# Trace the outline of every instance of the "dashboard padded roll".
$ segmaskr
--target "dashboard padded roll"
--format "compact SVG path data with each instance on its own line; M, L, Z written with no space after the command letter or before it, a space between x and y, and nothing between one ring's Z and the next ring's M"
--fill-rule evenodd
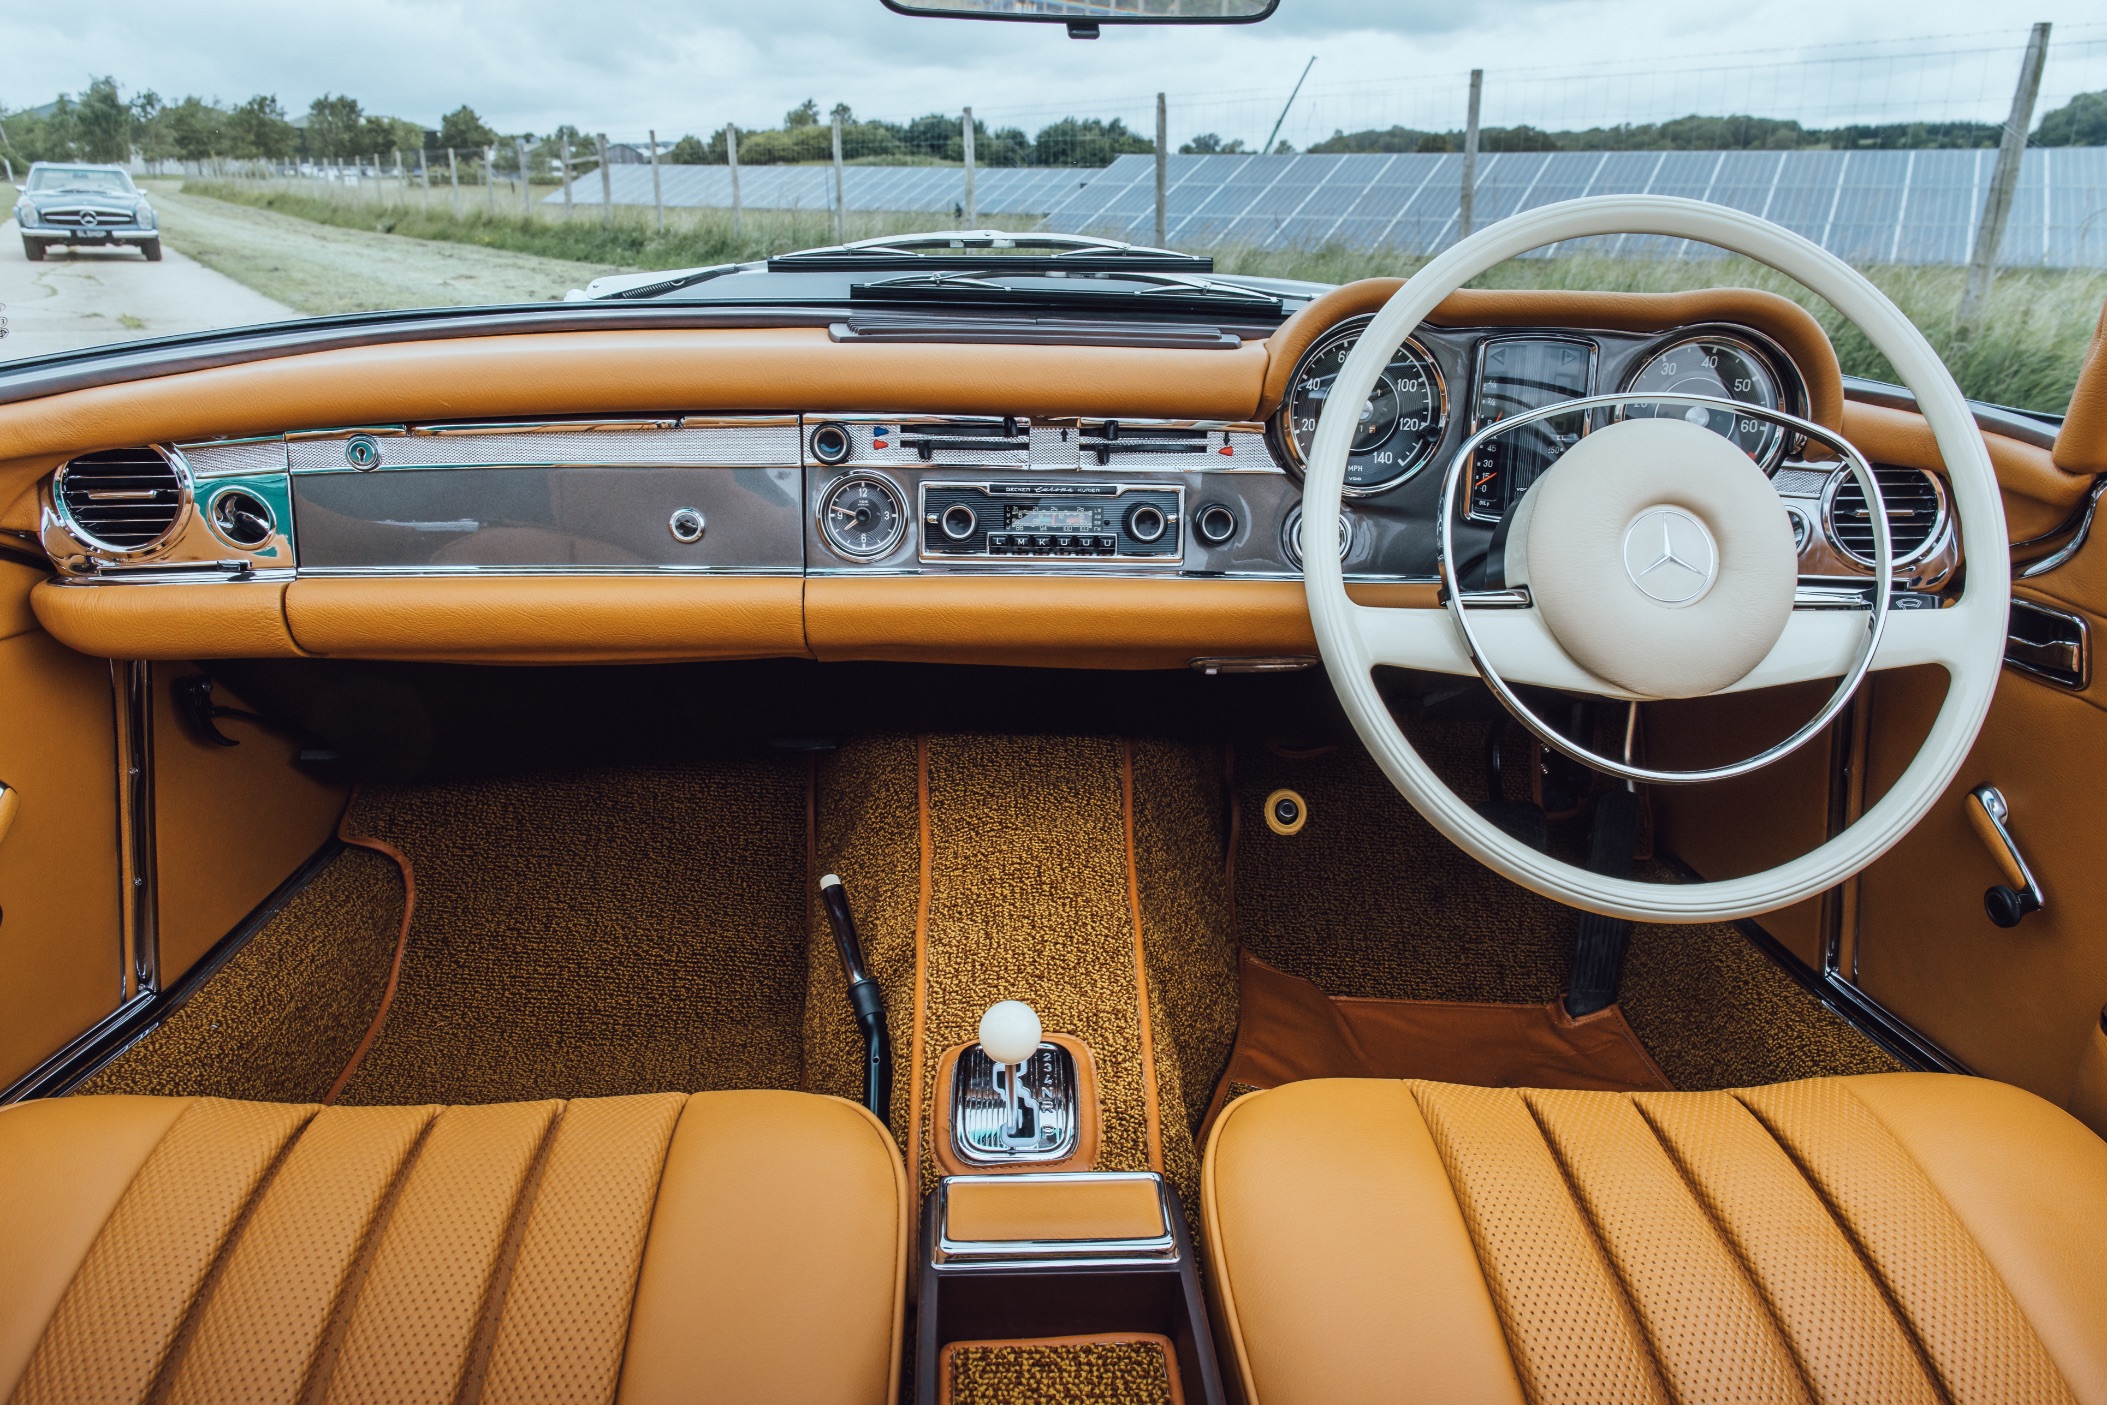
M84 585L41 583L32 589L31 604L39 622L55 639L73 649L95 657L154 660L301 657L301 651L288 631L284 605L287 586L281 582L224 582L139 585Z
M805 655L802 578L794 576L577 576L547 575L385 579L315 578L298 580L286 589L285 614L293 636L309 653L338 658L543 663L677 661Z

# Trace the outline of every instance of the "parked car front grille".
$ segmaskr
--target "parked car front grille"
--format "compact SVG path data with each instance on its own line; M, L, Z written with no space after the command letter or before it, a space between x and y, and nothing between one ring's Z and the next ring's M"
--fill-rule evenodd
M53 226L77 228L97 227L104 228L129 227L135 224L135 217L131 212L98 209L92 210L77 208L47 208L41 212L41 222Z

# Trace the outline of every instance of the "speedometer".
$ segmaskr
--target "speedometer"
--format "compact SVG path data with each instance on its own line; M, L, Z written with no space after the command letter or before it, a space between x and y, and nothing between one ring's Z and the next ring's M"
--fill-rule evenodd
M1716 408L1675 404L1630 403L1618 410L1621 418L1681 418L1719 433L1746 453L1766 471L1775 463L1784 439L1784 428L1767 417L1740 412L1735 404L1770 410L1784 409L1779 380L1770 358L1749 341L1723 334L1704 334L1671 343L1648 358L1628 384L1627 393L1655 392L1708 397L1731 403Z
M1351 446L1345 483L1347 496L1364 496L1391 488L1415 474L1430 458L1445 432L1447 410L1446 390L1437 364L1417 342L1409 339L1393 354L1363 407ZM1341 367L1371 319L1361 316L1341 323L1318 340L1295 367L1285 401L1275 420L1275 438L1291 473L1300 479L1319 420Z

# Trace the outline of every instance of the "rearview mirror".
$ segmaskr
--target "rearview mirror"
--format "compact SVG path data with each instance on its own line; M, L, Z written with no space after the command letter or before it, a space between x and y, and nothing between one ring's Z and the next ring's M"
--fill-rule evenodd
M1230 24L1255 22L1270 17L1280 0L882 0L887 7L907 16L958 18L1066 24L1076 37L1095 37L1098 26L1105 24Z

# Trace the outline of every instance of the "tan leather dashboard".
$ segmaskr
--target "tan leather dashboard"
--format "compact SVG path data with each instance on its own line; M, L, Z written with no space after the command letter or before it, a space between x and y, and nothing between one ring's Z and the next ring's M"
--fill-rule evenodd
M778 656L1148 668L1181 666L1194 657L1314 653L1300 582L1277 579L851 574L650 575L643 574L449 575L137 584L43 584L32 595L38 620L58 640L93 656L177 659L277 656L516 662L620 662ZM587 331L460 338L327 350L206 368L0 405L0 526L35 531L38 481L68 457L92 450L343 425L666 412L921 412L1257 421L1279 405L1296 362L1329 327L1380 306L1400 283L1366 279L1316 299L1266 339L1228 350L1101 346L834 342L822 328ZM1818 323L1793 301L1751 289L1720 289L1670 295L1463 290L1443 303L1431 321L1443 327L1553 326L1644 333L1723 322L1757 331L1793 358L1807 390L1809 418L1840 427L1875 460L1937 471L1939 457L1920 416L1845 400L1835 355ZM2087 491L2092 462L1989 433L2015 540L2045 533L2069 519ZM1433 606L1427 586L1356 585L1367 601Z

